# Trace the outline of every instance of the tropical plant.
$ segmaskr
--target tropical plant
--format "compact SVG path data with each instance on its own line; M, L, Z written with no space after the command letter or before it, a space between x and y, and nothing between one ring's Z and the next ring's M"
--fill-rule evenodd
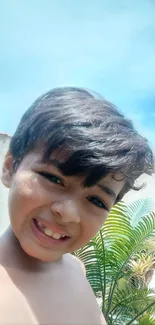
M128 205L123 202L118 203L111 211L105 224L96 236L84 247L75 252L75 255L82 260L85 265L87 277L97 298L101 308L109 325L120 325L138 324L143 325L142 321L147 317L146 312L155 313L155 289L148 289L146 280L149 272L153 272L155 265L154 253L152 248L150 253L144 243L153 242L155 237L155 214L150 209L150 202L145 205L143 200L139 200L132 204ZM133 222L135 215L138 222L134 227ZM148 207L148 214L147 211L147 205Z
M146 313L145 316L139 319L138 325L155 325L155 319L149 314L151 313Z

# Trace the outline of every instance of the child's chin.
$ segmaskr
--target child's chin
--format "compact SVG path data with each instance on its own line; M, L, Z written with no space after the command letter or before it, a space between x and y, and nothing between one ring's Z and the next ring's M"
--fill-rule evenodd
M43 262L50 262L55 261L61 258L62 256L62 254L55 253L53 252L47 253L41 252L38 248L38 250L30 248L31 247L24 247L21 245L23 250L27 256L38 261Z

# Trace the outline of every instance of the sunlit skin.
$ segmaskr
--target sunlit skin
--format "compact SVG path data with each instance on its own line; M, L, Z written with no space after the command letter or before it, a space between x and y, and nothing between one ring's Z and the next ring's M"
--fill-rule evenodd
M99 183L92 187L86 188L82 185L85 177L73 176L72 177L64 176L60 170L53 164L46 165L42 161L42 153L37 151L28 153L21 162L17 170L13 173L12 164L13 159L9 152L7 155L4 163L2 180L5 186L10 187L9 198L9 212L11 225L13 232L23 249L28 255L41 261L53 261L61 258L63 254L72 252L85 245L98 231L104 223L110 210L115 203L120 193L124 186L125 181L121 179L120 173L108 175L99 181ZM50 243L37 237L33 225L34 218L42 223L53 231L59 233L65 234L68 238L63 241L61 240Z
M65 177L57 167L57 162L61 156L56 154L51 157L52 163L47 165L42 162L42 151L34 151L26 155L19 165L16 171L13 170L13 159L9 152L4 161L2 176L2 183L9 188L9 195L8 204L10 220L10 226L0 239L0 282L1 290L0 295L1 307L0 324L54 324L67 325L79 324L90 325L106 323L100 310L93 292L86 278L83 264L69 253L85 245L98 231L105 221L110 210L117 200L124 186L124 182L120 173L108 175L93 187L87 188L83 186L85 176ZM47 226L49 232L59 237L63 235L63 238L55 239L46 235L41 229L47 230ZM41 228L37 227L41 224Z

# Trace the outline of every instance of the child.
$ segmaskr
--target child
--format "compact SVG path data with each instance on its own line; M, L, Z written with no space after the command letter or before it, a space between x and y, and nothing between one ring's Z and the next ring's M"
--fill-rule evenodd
M131 188L135 188L134 184L136 179L143 173L151 174L153 170L153 155L146 139L139 135L128 120L111 104L100 97L96 98L93 94L83 89L70 87L55 89L38 98L23 116L15 133L11 140L10 147L4 162L2 174L2 183L10 189L8 202L10 221L10 226L0 239L0 324L17 324L90 325L106 324L101 315L94 295L86 279L84 267L81 262L70 254L86 244L98 231L104 223L110 210L123 196Z

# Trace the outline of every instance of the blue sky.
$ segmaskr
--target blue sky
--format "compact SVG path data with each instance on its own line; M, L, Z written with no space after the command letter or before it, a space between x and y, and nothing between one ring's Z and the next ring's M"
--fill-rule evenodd
M6 132L12 135L22 114L37 96L56 86L69 85L83 86L95 90L114 103L128 116L133 120L135 125L142 134L148 138L155 149L155 17L155 1L151 0L95 0L80 0L76 1L68 0L20 0L0 1L0 42L1 46L0 57L0 132Z

